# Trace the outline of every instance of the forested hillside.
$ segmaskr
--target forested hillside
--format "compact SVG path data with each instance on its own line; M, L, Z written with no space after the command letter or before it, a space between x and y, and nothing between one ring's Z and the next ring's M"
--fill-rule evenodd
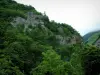
M99 75L99 71L94 71L96 68L92 68L94 65L95 64L97 64L99 69L100 65L98 58L99 60L99 55L100 49L99 49L94 46L85 45L83 42L82 38L78 32L73 28L69 25L64 23L58 23L54 21L50 21L48 16L44 13L41 13L37 11L34 7L21 4L18 3L12 0L0 0L0 75ZM90 68L91 69L93 70L91 72Z
M100 30L92 32L91 32L83 36L83 38L86 44L93 45L97 46L95 47L100 47L100 41L99 43L100 37Z

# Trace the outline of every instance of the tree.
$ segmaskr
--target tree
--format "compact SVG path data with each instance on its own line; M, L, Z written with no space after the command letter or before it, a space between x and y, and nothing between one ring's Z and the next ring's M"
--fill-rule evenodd
M13 64L9 55L4 55L7 53L4 53L4 50L0 50L0 75L24 75L20 70L18 66L16 66Z
M66 63L67 62L62 61L60 55L59 55L53 50L47 50L47 51L42 53L43 55L43 60L36 68L31 71L31 74L36 75L67 75L67 72L65 67Z

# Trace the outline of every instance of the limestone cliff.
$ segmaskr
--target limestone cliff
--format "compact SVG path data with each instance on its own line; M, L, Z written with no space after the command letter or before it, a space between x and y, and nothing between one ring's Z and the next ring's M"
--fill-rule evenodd
M24 30L22 31L26 32L28 30L30 33L32 30L32 28L36 28L40 27L42 29L41 32L43 29L46 34L43 34L46 35L47 34L49 36L55 36L53 37L56 38L57 41L55 41L61 45L68 45L72 44L81 43L82 40L79 34L75 34L76 32L76 31L73 33L71 33L71 30L75 31L74 30L73 28L68 29L70 28L67 28L67 25L64 25L64 23L61 27L60 25L62 24L57 24L58 23L54 24L58 26L54 27L57 32L58 33L53 32L49 27L48 29L48 25L51 26L48 24L47 26L45 23L44 18L46 18L46 15L38 15L32 12L28 12L26 13L27 17L26 19L18 16L12 19L14 20L10 23L15 27L17 27L19 25L24 25ZM31 24L32 27L31 28L29 27ZM50 32L52 33L49 35L48 34ZM66 30L69 32L64 31ZM68 26L69 27L69 24ZM67 33L69 34L66 34Z

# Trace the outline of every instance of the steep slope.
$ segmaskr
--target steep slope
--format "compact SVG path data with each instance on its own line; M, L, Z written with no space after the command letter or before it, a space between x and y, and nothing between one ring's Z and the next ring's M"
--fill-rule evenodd
M48 73L54 75L61 75L62 72L63 74L64 75L68 74L66 73L70 73L72 74L76 73L76 75L81 75L81 67L81 63L77 63L80 61L76 61L76 62L77 65L80 64L79 66L74 65L76 63L71 62L72 61L77 60L77 58L81 60L82 59L78 58L78 53L80 50L82 39L79 33L70 26L70 25L62 23L57 23L53 21L49 21L49 20L48 16L37 11L36 11L34 7L21 4L19 4L16 2L12 0L0 0L0 68L0 75L28 75L36 73L35 75L48 75ZM71 71L65 71L63 70L67 70L65 66L68 66L70 70ZM46 68L43 72L42 70L43 66L45 68ZM71 65L73 65L73 68L74 71L72 71ZM37 71L38 68L39 70L39 72L35 72ZM68 61L68 63L65 63L65 61ZM76 55L74 55L75 54L74 52L76 51ZM51 58L52 60L53 63L51 63ZM76 56L76 58L71 58L74 57ZM80 72L76 71L79 70L80 70ZM48 65L52 64L51 65L51 66ZM40 66L43 65L42 67ZM52 65L52 70L51 68ZM40 73L42 74L37 74Z
M98 33L100 32L100 30L96 31L93 31L88 33L83 36L84 41L87 41L89 37L91 37L93 34Z
M94 45L98 47L100 46L99 42L100 36L100 31L93 31L95 32L91 32L87 34L82 38L84 38L86 43L92 45Z

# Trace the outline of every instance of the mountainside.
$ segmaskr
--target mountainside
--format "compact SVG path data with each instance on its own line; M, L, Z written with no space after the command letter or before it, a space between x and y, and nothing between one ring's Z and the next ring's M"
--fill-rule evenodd
M53 21L49 21L49 20L48 16L37 11L36 11L34 7L21 4L19 4L16 2L12 0L0 0L0 50L0 57L3 59L0 59L1 67L0 71L0 75L21 75L26 74L24 75L35 74L36 68L38 68L39 64L42 63L43 59L43 55L42 53L47 51L50 50L50 56L49 55L45 57L51 57L52 57L52 53L54 53L53 59L59 60L58 63L57 67L60 66L61 63L59 63L61 60L63 69L64 69L64 61L68 61L71 60L71 55L75 49L71 50L71 47L72 49L74 44L81 44L82 40L82 39L78 32L68 25L63 23L57 23ZM55 70L49 72L54 73L58 75ZM36 75L40 75L38 71L36 74ZM46 71L42 74L47 73L48 73L48 71ZM61 71L60 67L59 69L59 73ZM68 73L66 72L68 71L64 72L62 73ZM61 58L58 56L61 55ZM49 70L49 67L46 68ZM43 65L46 66L46 65L47 64ZM56 67L53 68L56 69ZM65 55L64 53L65 51Z
M13 0L0 0L0 75L99 75L100 71L99 72L100 66L99 67L100 63L100 49L93 46L85 45L83 42L82 38L79 33L75 30L70 25L63 23L58 23L54 21L50 21L48 16L44 13L44 14L37 11L34 7L21 4L20 4ZM93 68L97 63L98 67L97 68Z
M100 30L92 32L91 32L83 36L84 40L87 44L94 45L98 47L100 46L99 42L100 38Z
M84 41L87 41L89 37L91 37L93 34L98 33L100 32L100 30L96 31L93 31L88 33L83 36Z

